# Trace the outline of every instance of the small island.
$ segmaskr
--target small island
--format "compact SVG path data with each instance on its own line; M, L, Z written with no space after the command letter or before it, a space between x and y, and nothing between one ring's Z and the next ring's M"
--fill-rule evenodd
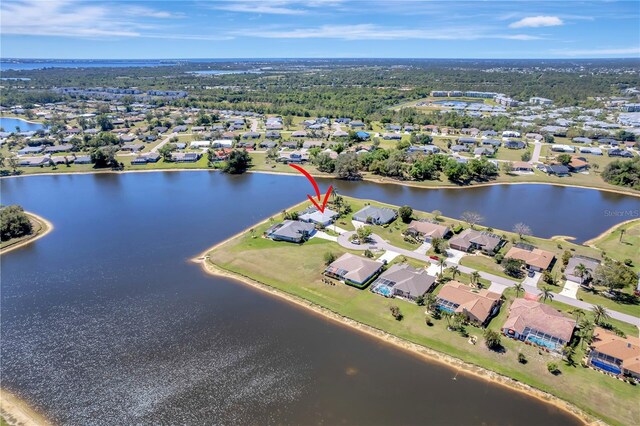
M53 229L53 225L45 219L32 213L25 212L21 206L15 205L6 206L0 207L0 234L1 238L0 247L0 254L4 254L19 247L21 247L43 237Z
M510 231L481 226L483 219L478 213L465 212L459 220L443 216L439 211L427 212L334 194L323 213L305 202L292 207L215 246L196 259L211 274L233 278L424 357L501 384L555 404L590 422L597 418L612 424L633 424L640 414L637 404L638 389L640 346L638 335L639 302L636 290L639 267L631 253L637 253L640 242L640 220L627 222L583 246L559 237L548 239L535 237L527 224L519 223ZM610 348L618 346L627 348L618 353Z

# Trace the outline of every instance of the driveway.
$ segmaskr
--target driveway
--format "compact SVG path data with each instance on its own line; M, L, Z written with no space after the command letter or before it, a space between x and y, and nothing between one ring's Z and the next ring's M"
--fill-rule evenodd
M543 144L540 142L536 141L535 143L534 141L534 149L531 160L530 162L533 164L538 163L541 151Z
M424 254L432 247L431 243L427 242L426 242L421 245L421 246L414 250L413 250L415 253Z
M400 255L399 253L388 250L389 251L385 251L381 257L376 260L381 261L385 261L389 263L394 260L394 259Z
M312 236L311 238L319 238L335 242L337 242L338 238L339 237L332 236L322 231L316 231Z
M559 294L573 299L577 299L577 292L580 287L581 286L577 283L567 280L566 279L563 289Z
M500 294L501 295L509 286L493 282L492 282L488 289L489 291Z
M450 263L459 264L462 257L463 257L469 254L468 253L450 248L450 249L447 250L447 262Z
M523 286L529 286L537 289L537 285L542 275L540 272L535 272L533 277L529 277L527 274L526 278L522 281Z

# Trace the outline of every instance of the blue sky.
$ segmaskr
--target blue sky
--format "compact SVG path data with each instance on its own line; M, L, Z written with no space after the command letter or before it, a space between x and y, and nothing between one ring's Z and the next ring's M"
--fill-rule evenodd
M3 0L0 6L1 57L44 58L108 58L112 59L155 58L401 57L406 58L573 58L640 57L640 1L545 1L535 2L513 1L368 1L324 0L150 1Z

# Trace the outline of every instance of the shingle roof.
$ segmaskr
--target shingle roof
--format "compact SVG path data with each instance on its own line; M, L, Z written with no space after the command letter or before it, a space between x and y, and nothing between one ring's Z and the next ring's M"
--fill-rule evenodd
M512 329L521 334L526 327L557 337L565 341L569 341L571 337L576 324L575 320L565 316L550 306L535 301L519 298L514 300L510 308L509 317L502 328Z

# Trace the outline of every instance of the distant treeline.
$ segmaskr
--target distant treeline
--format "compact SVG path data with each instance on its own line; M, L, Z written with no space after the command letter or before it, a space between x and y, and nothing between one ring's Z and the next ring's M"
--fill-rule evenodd
M557 106L580 105L592 106L594 97L618 95L621 89L640 85L640 60L549 61L393 60L291 60L282 62L260 61L241 63L188 63L177 66L122 68L53 69L3 72L5 77L29 77L31 81L4 81L5 91L2 98L2 106L62 100L63 96L47 92L53 86L94 87L137 87L142 90L187 90L190 97L171 102L178 105L228 109L252 110L257 112L282 115L348 117L366 119L374 113L383 114L387 108L402 102L424 98L432 90L475 90L501 92L520 100L528 100L532 95L552 98ZM208 69L233 70L244 67L251 71L262 67L262 73L199 76L186 73L193 70Z

